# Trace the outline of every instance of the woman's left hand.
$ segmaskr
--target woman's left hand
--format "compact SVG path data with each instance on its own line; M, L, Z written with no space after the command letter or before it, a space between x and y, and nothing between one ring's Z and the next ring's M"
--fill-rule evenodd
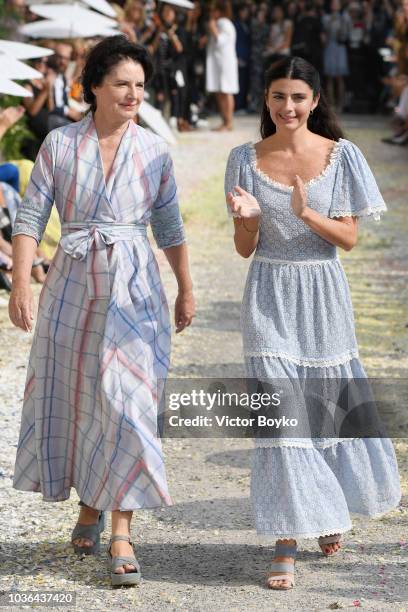
M175 317L176 333L180 333L182 331L191 324L192 320L195 315L195 302L192 290L188 291L179 291L175 304Z
M297 218L301 218L303 213L307 207L307 195L306 188L301 178L297 175L295 175L295 179L294 188L292 193L291 202L292 208L294 213Z

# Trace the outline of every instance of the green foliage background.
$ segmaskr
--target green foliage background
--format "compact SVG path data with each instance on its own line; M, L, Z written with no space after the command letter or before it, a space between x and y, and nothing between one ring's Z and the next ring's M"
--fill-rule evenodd
M0 142L0 152L1 156L4 160L19 159L22 157L21 148L23 141L29 138L34 138L27 126L27 120L24 116L20 121L7 131ZM5 0L0 0L0 38L13 40L12 33L7 26L7 17L11 17L12 13L6 8ZM17 106L21 104L21 98L10 96L0 94L0 109L12 106Z

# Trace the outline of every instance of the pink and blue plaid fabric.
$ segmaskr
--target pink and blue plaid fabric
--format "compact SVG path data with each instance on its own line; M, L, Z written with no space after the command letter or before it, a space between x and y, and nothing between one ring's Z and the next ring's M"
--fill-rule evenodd
M149 221L159 249L179 245L185 240L174 180L172 161L166 144L154 134L130 122L121 142L106 185L93 117L90 113L82 121L52 131L45 140L37 158L26 194L17 214L12 235L25 234L40 240L55 201L62 224L62 237L40 296L37 322L29 362L13 486L20 490L41 492L45 501L60 501L68 498L73 486L83 503L101 510L130 510L170 505L161 442L157 434L158 380L167 375L170 352L170 320L157 263L145 233Z

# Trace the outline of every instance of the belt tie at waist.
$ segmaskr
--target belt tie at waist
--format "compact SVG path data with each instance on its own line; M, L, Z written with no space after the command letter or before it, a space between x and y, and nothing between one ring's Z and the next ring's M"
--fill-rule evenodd
M138 236L146 237L146 224L128 224L112 222L74 222L62 224L62 237L60 241L60 245L64 252L77 260L86 261L87 289L89 299L105 299L110 297L110 280L107 247L112 245L119 241L131 240ZM116 258L117 254L113 248L112 258Z

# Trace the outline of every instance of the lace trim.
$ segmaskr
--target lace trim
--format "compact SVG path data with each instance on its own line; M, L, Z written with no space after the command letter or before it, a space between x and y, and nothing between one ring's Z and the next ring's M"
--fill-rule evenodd
M306 265L323 265L328 263L332 263L334 262L339 263L339 258L334 258L323 260L303 260L305 261L286 260L274 259L259 255L254 255L253 260L261 261L262 262L269 263L273 264L273 263L299 266Z
M345 364L352 359L359 357L358 349L354 349L343 355L322 360L310 358L305 359L293 357L284 353L271 351L244 351L244 357L271 357L285 359L299 366L312 367L327 367Z
M362 217L367 217L372 216L375 221L380 221L383 213L387 211L387 208L380 204L378 207L367 207L353 214L351 211L338 210L334 209L335 210L330 211L330 218L337 217L349 217L353 216Z
M341 443L357 440L362 438L335 438L331 441L322 443L321 444L317 443L314 444L310 442L306 443L294 439L292 440L279 440L268 438L261 439L257 437L254 442L255 444L255 448L294 448L311 449L316 450L330 448Z
M258 166L256 152L254 142L248 142L248 146L250 161L250 165L253 171L267 183L272 186L274 186L289 192L293 192L293 187L279 182L270 177L267 173L263 172ZM304 184L306 188L318 182L327 176L338 159L341 148L342 142L344 139L340 138L339 141L335 141L335 142L330 153L329 161L327 165L320 174L306 182Z
M351 530L353 527L351 523L348 527L336 528L330 528L330 533L327 533L327 530L313 533L309 532L303 533L290 533L292 534L273 533L263 534L259 533L258 532L256 536L259 542L269 542L271 538L278 539L311 539L318 538L322 536L341 534Z

